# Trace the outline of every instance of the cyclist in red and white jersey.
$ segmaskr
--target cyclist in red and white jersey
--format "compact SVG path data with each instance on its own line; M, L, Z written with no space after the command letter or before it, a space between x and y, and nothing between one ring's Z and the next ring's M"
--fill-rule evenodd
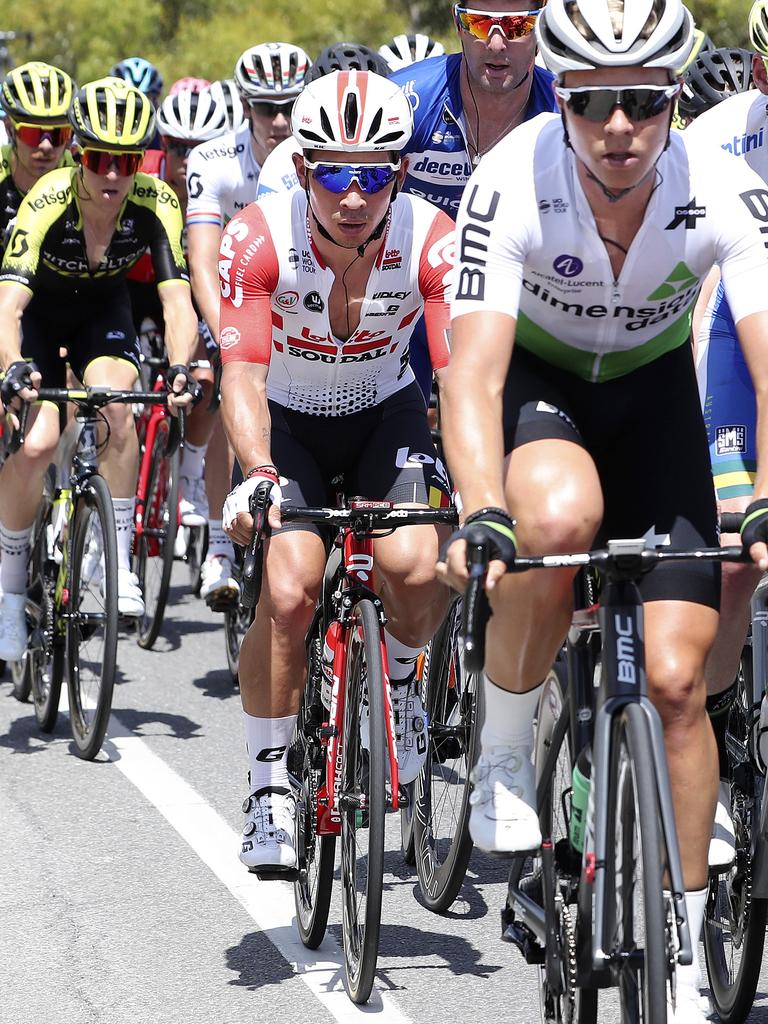
M413 126L410 104L398 88L374 73L335 72L310 84L296 103L291 126L303 152L294 161L302 188L263 199L229 222L220 247L221 288L222 410L226 429L246 479L226 500L223 523L240 544L250 538L249 498L261 480L273 481L272 525L279 527L279 504L322 505L332 499L334 479L343 474L347 493L403 504L447 506L449 484L430 437L425 403L408 362L409 339L417 318L426 315L432 361L438 375L448 362L446 293L453 263L453 225L449 218L422 200L398 193L406 170L398 155ZM325 566L325 545L315 528L293 523L274 532L265 557L265 582L256 618L241 649L240 676L250 770L241 859L248 867L293 868L296 859L292 836L295 802L288 783L287 757L304 679L304 641ZM448 597L434 578L439 532L425 525L376 540L376 562L388 611L387 641L401 782L413 781L423 761L424 711L414 685L416 659L443 617Z

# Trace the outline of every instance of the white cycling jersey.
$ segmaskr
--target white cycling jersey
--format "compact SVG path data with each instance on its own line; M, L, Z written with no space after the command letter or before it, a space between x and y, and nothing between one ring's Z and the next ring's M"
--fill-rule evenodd
M657 163L657 185L618 278L614 279L608 253L578 179L573 151L566 148L560 115L542 114L513 131L485 156L466 187L457 223L457 260L452 317L485 309L516 317L516 343L545 360L591 381L612 379L648 363L689 339L691 310L701 281L714 263L719 263L735 320L768 309L766 235L768 231L768 192L762 180L741 162L695 144L682 133L672 133L670 144Z
M409 342L415 323L424 313L433 368L438 369L447 364L448 291L453 269L454 245L453 223L447 216L419 198L400 194L391 206L384 240L368 280L358 325L345 341L335 338L331 329L329 303L336 275L325 264L311 237L306 194L298 189L261 199L231 221L222 235L219 258L221 294L220 341L223 362L247 361L268 365L267 394L270 399L290 409L316 416L343 416L378 404L415 380L409 364Z
M290 137L282 142L267 156L261 170L258 183L257 200L269 194L291 190L299 184L293 160L293 155L302 153L302 149L294 139Z
M687 138L703 145L718 146L730 155L739 157L760 176L763 181L768 181L768 97L756 90L751 90L730 97L701 114L687 127L684 134Z
M198 224L213 224L221 228L234 216L256 198L259 176L261 168L254 155L251 140L250 124L247 120L236 130L199 145L190 152L187 168L187 180L188 202L186 220L187 227Z

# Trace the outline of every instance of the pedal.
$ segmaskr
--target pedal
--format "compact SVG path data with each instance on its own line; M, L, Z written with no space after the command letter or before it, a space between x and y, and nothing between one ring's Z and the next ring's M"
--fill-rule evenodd
M406 808L410 806L412 802L408 786L399 785L398 790L398 802L399 808Z
M237 610L239 595L237 591L225 589L221 592L214 593L205 599L206 606L213 612L224 613Z
M502 928L502 941L515 945L519 950L528 964L535 965L543 965L545 961L545 950L538 942L535 936L527 927L516 922L513 910L506 905L501 912Z
M283 868L272 866L265 866L261 867L251 867L248 869L249 873L255 874L260 881L282 881L295 882L299 877L299 870L297 867L289 868Z

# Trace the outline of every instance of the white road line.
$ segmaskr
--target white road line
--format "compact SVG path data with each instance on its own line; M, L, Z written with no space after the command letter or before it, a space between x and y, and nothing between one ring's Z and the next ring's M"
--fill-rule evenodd
M123 727L113 714L105 747L115 765L124 775L163 816L244 908L266 937L271 941L333 1018L340 1022L359 1022L373 1015L384 1015L387 1024L411 1024L410 1019L399 1010L387 993L375 989L367 1006L359 1007L349 1000L343 985L343 955L332 937L327 934L319 951L310 951L300 942L294 921L293 886L284 882L262 882L247 872L235 855L241 838L192 787L160 758L139 738Z

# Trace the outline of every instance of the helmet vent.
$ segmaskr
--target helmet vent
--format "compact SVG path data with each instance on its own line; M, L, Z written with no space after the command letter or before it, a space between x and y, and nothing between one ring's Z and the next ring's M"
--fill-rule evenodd
M377 134L381 126L383 113L380 107L376 112L366 138L366 141L371 141Z
M334 138L336 137L325 109L321 108L320 115L321 126L326 138ZM304 134L308 134L305 131Z
M344 107L344 114L343 118L345 134L347 138L352 139L356 137L359 118L359 108L356 94L350 92L347 97Z

